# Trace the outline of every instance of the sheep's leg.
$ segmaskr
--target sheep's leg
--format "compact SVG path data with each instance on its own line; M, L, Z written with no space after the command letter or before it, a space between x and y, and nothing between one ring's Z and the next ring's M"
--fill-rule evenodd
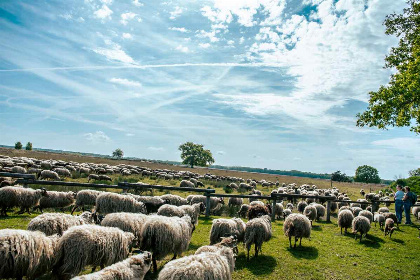
M342 230L343 228L341 226L341 236L343 234Z
M78 206L75 205L72 209L71 214L72 216L73 214L78 207Z
M289 242L290 248L292 248L291 241L291 236L289 236Z
M96 266L92 267L91 273L95 272L96 268Z
M17 212L17 214L22 214L26 211L25 210L24 208L21 208L20 211Z
M299 238L295 236L295 239L294 248L296 248L296 244L298 239Z
M157 273L157 262L155 257L153 253L152 255L152 259L153 267L153 272L156 273Z
M30 207L26 208L28 214L30 215L31 213L30 212L30 208L28 208Z
M361 231L360 238L360 243L362 241L362 237L363 235Z
M100 264L101 270L105 268L105 264L101 264L101 266Z
M175 260L177 256L177 254L175 253L172 259L173 260Z
M259 252L258 247L255 243L255 257L258 257L258 250Z
M301 246L302 237L301 236L299 246Z

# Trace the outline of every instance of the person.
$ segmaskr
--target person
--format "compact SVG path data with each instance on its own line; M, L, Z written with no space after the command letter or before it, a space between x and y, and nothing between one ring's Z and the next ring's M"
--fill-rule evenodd
M410 209L412 205L413 195L413 194L408 186L406 186L405 189L405 194L402 200L403 200L403 205L406 218L406 220L405 224L412 224L410 214Z
M402 186L398 185L397 184L396 190L397 188L397 192L394 195L395 204L395 208L397 219L397 223L400 224L402 220L403 201L402 199L403 199L405 194L402 190Z

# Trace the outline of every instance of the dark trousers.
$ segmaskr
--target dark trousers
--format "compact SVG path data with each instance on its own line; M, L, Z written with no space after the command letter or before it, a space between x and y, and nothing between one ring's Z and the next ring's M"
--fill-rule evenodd
M410 224L411 222L410 214L411 202L407 201L404 201L403 206L404 206L404 210L406 218L406 224Z
M396 200L395 203L395 209L397 218L397 222L400 223L401 223L402 219L403 203L403 201L401 200Z

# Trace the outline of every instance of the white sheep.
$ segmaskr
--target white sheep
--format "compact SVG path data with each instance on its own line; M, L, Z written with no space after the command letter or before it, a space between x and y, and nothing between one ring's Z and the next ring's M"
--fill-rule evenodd
M185 205L189 204L189 203L186 199L181 197L177 195L170 194L166 194L159 197L167 204L169 204L178 206Z
M258 253L262 251L262 246L263 242L266 242L270 240L272 235L271 220L270 215L264 215L259 218L255 218L247 222L244 237L244 243L247 249L247 260L249 260L249 252L252 244L255 244L255 257L257 257Z
M238 241L243 241L246 226L244 222L239 218L233 218L231 219L215 219L212 221L212 225L210 233L210 244L212 245L218 243L220 240L220 238L232 235L237 237Z
M60 179L59 175L55 172L50 170L45 170L41 171L41 172L38 177L39 180L46 179L60 180Z
M30 188L24 188L20 186L10 186L8 187L4 187L0 189L0 202L1 214L7 216L6 212L8 208L20 207L20 211L17 213L22 214L26 210L30 215L30 209L38 205L40 200L42 196L47 196L47 191L43 188L35 190Z
M342 235L342 231L343 227L345 229L345 233L347 233L347 229L352 227L352 222L354 218L353 212L347 209L344 209L340 211L338 215L338 226L340 227L341 233Z
M85 212L85 206L95 206L96 204L96 198L101 194L105 192L95 190L91 190L87 189L86 190L82 190L77 193L76 196L76 200L75 205L72 210L71 213L73 215L74 211L81 207L83 212L84 210Z
M43 209L46 208L64 208L74 204L76 195L76 193L72 192L73 191L67 192L49 191L47 196L44 196L41 198L38 206L34 207L34 210L39 209L43 214Z
M360 232L360 243L363 235L367 235L371 227L369 219L363 216L357 216L353 219L352 224L352 228L354 235L355 233L355 238L357 238L357 232Z
M68 214L58 213L48 213L42 214L32 219L29 223L27 229L33 231L38 231L42 232L48 236L52 235L57 234L61 236L66 230L73 226L88 224L92 224L94 222L91 212L85 212L78 216L73 216Z
M382 230L385 224L385 216L379 213L375 213L374 216L375 228L376 226L376 225L378 222L381 230Z
M289 242L290 248L292 248L291 241L291 237L294 236L295 238L294 248L296 248L296 243L299 238L300 240L299 246L301 246L301 241L303 237L308 238L310 237L311 231L311 224L308 218L305 216L301 214L290 214L286 219L283 225L283 229L285 236L289 237Z
M99 195L96 199L96 203L95 214L97 213L104 214L122 212L142 213L146 214L147 212L144 203L137 201L133 196L129 195L124 195L108 192L106 192Z
M158 210L157 214L162 216L173 217L182 217L186 214L184 210L177 206L168 204L164 204L166 205L162 205Z

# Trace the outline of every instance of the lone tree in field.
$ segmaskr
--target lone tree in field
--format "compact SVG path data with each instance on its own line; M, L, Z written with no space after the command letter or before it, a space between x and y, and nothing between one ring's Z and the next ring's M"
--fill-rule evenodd
M32 143L30 142L29 141L26 145L25 149L28 150L32 150Z
M124 154L122 150L119 148L117 148L112 154L113 157L120 159L122 158Z
M19 149L18 150L22 149L23 146L21 142L19 141L20 142L16 142L15 145L15 149Z
M378 170L376 168L366 165L362 165L364 166L359 166L356 170L355 176L354 180L357 182L372 183L380 183L380 178L378 174Z
M204 150L203 145L192 143L194 142L187 142L183 144L182 143L179 147L180 152L181 150L181 155L182 163L190 165L192 169L195 166L206 166L210 165L214 163L214 159L210 150Z
M404 127L411 126L410 130L420 135L420 26L420 2L417 0L408 0L409 7L404 10L403 14L391 14L387 16L384 22L387 35L394 35L400 39L398 47L392 47L389 54L385 59L385 68L396 69L395 73L391 75L389 85L381 86L377 92L369 92L370 98L367 110L361 114L358 114L357 126L361 127L365 126L374 127L381 129L385 129L390 126Z

